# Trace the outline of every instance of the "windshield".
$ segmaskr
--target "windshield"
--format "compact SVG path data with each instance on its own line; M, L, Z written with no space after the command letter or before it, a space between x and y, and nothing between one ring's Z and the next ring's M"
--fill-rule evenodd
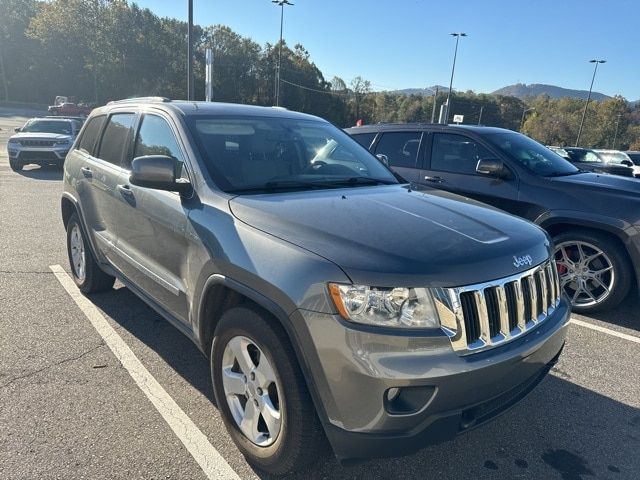
M620 152L602 152L598 152L605 162L609 163L620 164L626 160L630 160L626 153Z
M584 149L568 149L567 152L571 160L576 162L595 163L601 163L602 159L594 152L590 150Z
M194 116L186 119L210 173L220 188L228 192L244 193L283 190L297 190L398 183L392 173L365 149L338 128L320 121L257 117L216 117Z
M50 133L68 135L72 135L72 126L71 122L54 120L30 120L21 130L21 132L36 133Z
M536 174L542 176L552 176L571 175L580 172L576 167L556 153L526 136L515 132L496 133L488 134L484 137L496 147L512 159L524 167Z

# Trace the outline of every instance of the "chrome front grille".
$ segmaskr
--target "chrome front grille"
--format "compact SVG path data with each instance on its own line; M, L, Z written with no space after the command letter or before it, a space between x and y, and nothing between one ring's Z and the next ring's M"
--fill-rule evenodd
M54 145L55 141L49 140L38 140L36 139L32 140L27 139L23 140L20 140L20 144L23 146L47 147L50 147Z
M558 305L561 293L555 259L551 259L523 273L481 284L452 288L443 288L435 289L435 299L443 330L450 338L454 350L462 355L480 351L503 344L518 337L545 320L555 309Z

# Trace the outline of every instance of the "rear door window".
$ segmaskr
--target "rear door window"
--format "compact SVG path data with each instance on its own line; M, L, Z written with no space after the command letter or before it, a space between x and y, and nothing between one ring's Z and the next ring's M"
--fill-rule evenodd
M351 135L354 140L364 147L368 149L373 141L376 135L376 133L361 133L359 134L353 134Z
M422 132L388 132L383 134L378 143L375 151L376 155L381 154L385 155L388 159L390 165L394 167L416 168L417 157L422 136Z
M121 165L122 161L123 155L129 144L136 115L132 113L118 113L110 116L109 120L106 127L101 140L98 158L115 165Z
M104 123L106 117L103 115L93 117L89 120L80 140L78 147L80 150L90 155L94 155L94 149L100 132Z

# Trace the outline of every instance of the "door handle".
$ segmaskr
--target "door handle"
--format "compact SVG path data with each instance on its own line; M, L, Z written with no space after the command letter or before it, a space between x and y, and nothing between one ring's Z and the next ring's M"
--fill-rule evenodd
M129 185L125 185L119 184L121 185L117 185L117 189L119 190L121 194L129 199L133 199L134 198L134 194Z
M434 183L443 183L444 181L445 180L441 177L439 176L426 176L423 178L427 181Z
M81 167L81 170L83 174L86 178L92 178L92 172L90 168L86 167Z

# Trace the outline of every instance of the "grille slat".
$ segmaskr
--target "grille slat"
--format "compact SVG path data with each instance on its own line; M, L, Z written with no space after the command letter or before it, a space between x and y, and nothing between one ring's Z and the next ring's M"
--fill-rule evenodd
M453 303L444 307L449 308L458 324L458 332L449 329L449 334L454 349L462 354L469 353L497 345L523 334L552 313L558 303L560 293L559 278L554 260L550 260L521 274L480 285L448 289L450 298L454 299Z

